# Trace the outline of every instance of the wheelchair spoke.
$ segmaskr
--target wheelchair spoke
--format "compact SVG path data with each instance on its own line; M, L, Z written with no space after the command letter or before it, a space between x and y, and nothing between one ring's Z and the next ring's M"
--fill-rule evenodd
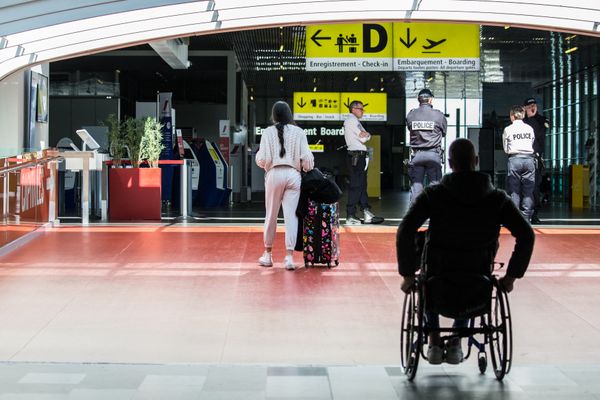
M422 335L420 326L421 322L421 312L418 291L414 291L405 296L403 307L400 339L401 357L401 364L409 380L412 380L416 374L422 343L421 336Z
M510 369L512 354L512 329L508 304L508 298L506 294L500 290L498 286L495 286L494 293L492 297L492 309L489 316L489 323L491 331L488 338L493 369L497 379L502 380L505 375Z

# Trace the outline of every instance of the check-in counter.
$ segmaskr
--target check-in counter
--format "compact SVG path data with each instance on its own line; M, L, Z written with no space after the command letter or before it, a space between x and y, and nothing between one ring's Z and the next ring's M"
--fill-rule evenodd
M82 176L81 195L81 207L82 223L85 225L89 223L90 205L90 181L92 189L91 194L93 196L94 202L100 209L105 208L100 204L105 200L101 200L102 185L101 184L101 174L95 174L92 178L89 171L101 171L106 161L110 159L109 154L104 153L100 153L96 151L66 151L58 154L65 158L65 169L73 171L81 171Z

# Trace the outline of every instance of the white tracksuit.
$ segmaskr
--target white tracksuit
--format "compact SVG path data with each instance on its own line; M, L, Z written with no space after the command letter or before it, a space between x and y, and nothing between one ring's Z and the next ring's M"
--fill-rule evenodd
M286 125L284 129L284 142L286 153L283 158L279 156L280 144L278 139L277 130L274 126L267 128L263 133L259 150L256 155L256 164L265 169L265 204L266 212L264 228L264 245L269 248L273 247L273 243L276 232L279 209L283 207L285 226L285 242L287 250L293 250L296 243L298 224L298 219L296 215L296 210L300 196L301 178L300 169L307 171L312 169L314 165L314 158L309 148L306 136L303 130L294 125Z
M266 212L264 228L264 243L265 247L272 247L276 231L277 223L277 219L280 207L283 207L283 213L285 224L285 244L287 250L293 250L295 246L297 237L298 221L296 214L296 210L300 196L301 178L300 172L292 167L288 166L280 166L269 169L265 175L265 204Z

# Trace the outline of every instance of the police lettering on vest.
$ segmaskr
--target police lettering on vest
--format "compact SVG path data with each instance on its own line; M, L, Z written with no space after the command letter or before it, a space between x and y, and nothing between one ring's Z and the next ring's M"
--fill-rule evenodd
M513 140L531 139L532 137L530 133L519 133L511 135Z
M435 122L433 121L413 121L411 127L412 125L412 130L427 130L431 131L433 130L435 126Z

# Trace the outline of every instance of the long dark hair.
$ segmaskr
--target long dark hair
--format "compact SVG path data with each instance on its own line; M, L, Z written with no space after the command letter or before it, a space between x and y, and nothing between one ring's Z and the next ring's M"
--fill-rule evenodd
M285 125L290 124L295 125L290 107L286 102L282 101L278 101L273 105L272 112L272 119L278 132L278 136L281 147L280 153L279 154L282 159L285 156L286 152L284 145L284 131Z

